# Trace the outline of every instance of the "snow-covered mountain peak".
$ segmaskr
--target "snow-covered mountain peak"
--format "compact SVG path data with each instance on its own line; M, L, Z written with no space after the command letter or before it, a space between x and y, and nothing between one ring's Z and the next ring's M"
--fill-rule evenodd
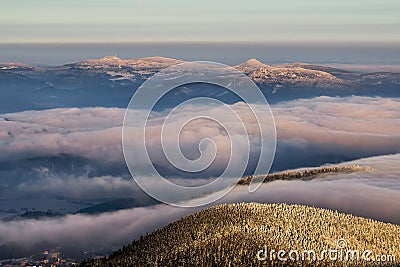
M253 59L250 59L241 64L236 66L237 69L244 71L248 69L265 69L271 67L261 62L256 59L252 58Z
M122 60L116 56L105 56L107 57L103 57L103 58L99 60L106 61L117 61Z
M253 58L251 59L250 59L245 62L244 63L244 64L254 66L265 66L265 64L254 58Z
M342 87L345 82L331 74L323 71L303 68L297 65L291 66L284 66L280 65L274 66L267 65L255 59L251 59L241 64L234 67L246 74L254 81L259 84L273 85L277 84L302 87L307 87L311 86L318 87Z

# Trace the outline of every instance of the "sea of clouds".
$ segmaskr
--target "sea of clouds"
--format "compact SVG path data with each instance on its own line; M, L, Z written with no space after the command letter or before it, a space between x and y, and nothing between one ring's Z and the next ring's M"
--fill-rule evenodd
M135 193L135 185L131 183L122 152L122 124L125 110L116 108L101 108L73 108L31 111L0 115L0 182L10 188L17 188L18 193L39 192L64 196L70 195L77 199L94 197L100 193L110 197ZM277 132L277 148L272 171L340 162L359 158L400 152L400 103L399 99L360 97L355 96L344 98L321 97L291 101L272 106ZM197 177L205 179L220 174L230 159L230 140L223 128L211 121L203 120L193 120L184 127L181 133L180 143L183 153L189 158L194 159L199 156L199 141L207 137L214 141L217 151L213 164ZM149 122L146 137L147 147L153 163L163 174L177 178L188 178L185 173L181 173L169 163L162 151L160 136L164 114L160 113L153 116ZM241 103L232 105L235 111L242 114L250 137L235 134L235 142L250 140L250 158L237 157L233 165L241 166L243 161L248 161L250 172L257 162L260 149L259 131L256 120L247 114L247 106ZM198 106L188 106L167 122L178 127L210 107ZM224 124L234 131L242 126L235 121L230 121L231 116L227 115ZM163 141L164 146L175 143L177 138L167 136ZM215 113L224 114L224 109L220 107L213 107ZM62 153L69 156L57 161L53 158ZM142 129L133 129L131 138L135 139L134 133ZM138 116L144 116L144 112L138 111ZM191 181L186 179L187 183L197 183Z
M399 224L400 220L400 187L398 182L400 153L400 99L352 96L344 98L322 97L289 101L271 106L277 128L277 148L273 170L281 170L293 168L315 166L373 156L395 154L360 160L355 163L376 167L376 172L337 175L311 181L278 181L264 185L256 192L250 195L246 187L238 187L215 204L254 201L265 203L280 202L304 204L333 209L358 215ZM91 108L63 108L40 111L27 111L0 115L0 196L2 200L14 197L39 197L43 196L73 200L130 197L146 202L146 196L132 180L126 168L122 151L122 125L125 109L95 107ZM81 215L69 215L54 219L0 222L0 244L16 244L30 248L43 244L61 245L80 251L86 248L125 244L133 239L202 208L179 208L161 204L93 216ZM199 156L198 141L209 136L219 149L216 159L203 175L189 180L184 177L172 177L177 181L195 184L208 181L208 177L219 173L229 160L230 150L226 133L222 128L204 120L191 122L182 131L182 150L190 159ZM153 162L167 175L176 174L161 152L159 134L165 113L155 113L149 122L148 146ZM259 153L258 127L252 116L243 116L249 133L251 150L249 165L253 167ZM214 108L216 113L225 114L217 107L189 106L169 122L178 125L206 109ZM69 155L65 159L67 168L53 158L61 154ZM246 106L240 103L232 105L237 112L245 112ZM233 129L240 126L228 120L223 122ZM174 138L168 139L163 142L175 142ZM236 140L247 139L238 135ZM138 110L138 116L144 115Z

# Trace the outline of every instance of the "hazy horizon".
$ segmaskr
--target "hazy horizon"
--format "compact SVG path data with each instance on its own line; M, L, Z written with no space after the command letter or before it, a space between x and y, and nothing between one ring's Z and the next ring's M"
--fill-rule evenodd
M134 58L156 56L160 56L192 61L214 61L230 65L239 64L251 58L255 58L267 64L275 64L297 62L328 64L354 64L377 65L400 65L400 60L397 56L400 52L400 46L395 43L355 43L289 42L169 42L156 42L152 43L142 42L96 43L0 43L0 62L18 62L35 65L60 65L92 58L101 58L105 56L116 55L121 58Z

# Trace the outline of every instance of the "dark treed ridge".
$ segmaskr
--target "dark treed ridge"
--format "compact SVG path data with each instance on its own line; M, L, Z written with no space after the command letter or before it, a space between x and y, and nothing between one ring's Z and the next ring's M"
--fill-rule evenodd
M115 252L107 258L90 260L81 263L81 266L398 266L400 258L400 226L376 221L334 211L298 205L274 204L241 203L239 204L221 205L206 209L170 224L150 234L146 235ZM372 250L373 255L394 255L397 262L384 264L368 263L361 261L297 261L280 262L276 258L272 261L259 261L256 256L257 252L267 246L269 250L298 250L300 254L304 250L315 250L318 258L320 252L325 249L337 249L337 242L340 238L347 241L347 249L356 249L360 251Z
M309 169L303 170L299 170L287 171L269 174L267 175L249 176L241 178L238 183L240 185L248 185L252 179L256 178L257 179L263 179L264 183L271 182L277 180L310 180L314 178L319 175L324 174L347 173L365 171L373 171L373 168L366 166L352 165L347 166L329 166Z

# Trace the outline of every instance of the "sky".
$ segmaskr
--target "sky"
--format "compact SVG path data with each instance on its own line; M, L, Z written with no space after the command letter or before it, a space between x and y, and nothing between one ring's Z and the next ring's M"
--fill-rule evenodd
M178 0L165 1L161 0L152 1L138 0L82 0L2 0L0 11L0 43L68 43L91 42L261 42L350 42L395 43L400 42L400 4L399 0L338 0L332 1L310 0L282 0L278 1L260 0L247 1L209 0L196 1Z

